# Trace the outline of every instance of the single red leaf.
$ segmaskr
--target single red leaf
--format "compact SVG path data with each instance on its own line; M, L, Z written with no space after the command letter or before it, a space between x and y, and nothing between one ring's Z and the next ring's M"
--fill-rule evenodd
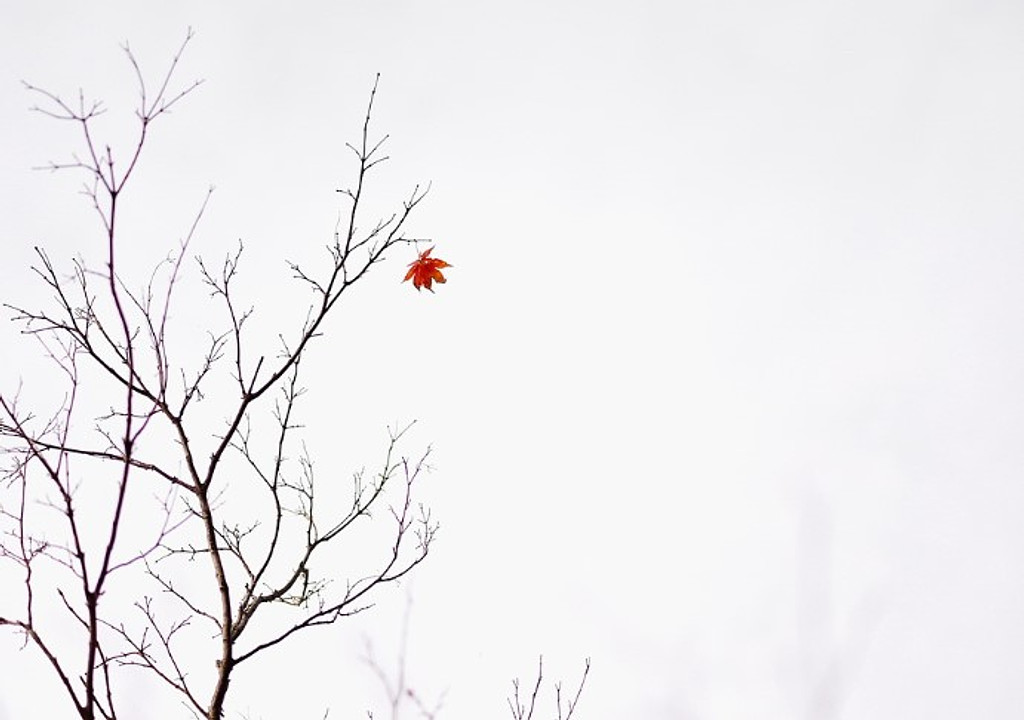
M415 288L419 291L423 287L433 292L432 283L436 282L442 284L446 283L446 279L441 272L441 268L452 267L449 263L438 258L431 257L431 253L434 247L432 247L419 254L418 258L410 265L403 282L411 279Z

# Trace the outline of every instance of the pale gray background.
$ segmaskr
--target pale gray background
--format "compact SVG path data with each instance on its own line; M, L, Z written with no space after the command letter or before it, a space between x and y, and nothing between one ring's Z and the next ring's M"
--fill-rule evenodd
M71 96L79 86L111 105L107 136L116 140L135 99L132 77L117 44L127 39L155 78L191 24L198 32L178 79L206 78L202 89L156 126L129 214L140 269L176 243L210 183L218 186L195 248L215 258L241 237L249 247L245 281L269 320L289 313L285 259L313 259L330 236L351 165L342 144L355 138L372 78L382 72L376 127L391 134L392 162L377 184L382 201L399 199L419 180L435 187L412 226L454 264L448 284L432 297L398 284L408 258L398 253L368 278L311 365L310 443L343 469L374 461L385 423L419 417L416 442L437 445L427 494L444 526L436 551L415 582L409 669L427 697L449 688L443 718L501 717L509 678L532 672L537 652L545 652L552 674L574 681L587 654L595 663L579 719L1014 718L1024 717L1024 442L1024 317L1024 7L1015 2L751 2L427 2L17 3L6 1L0 26L3 227L2 300L39 300L28 266L36 243L58 257L97 252L100 239L74 178L28 170L77 148L74 132L30 113L21 78ZM238 676L234 708L255 717L358 717L377 700L375 681L358 663L361 635L371 633L386 661L404 600L400 589L379 613L281 652L279 666ZM71 717L62 700L10 638L0 641L0 718ZM3 390L32 381L37 351L5 324L0 339ZM183 717L131 687L139 718Z

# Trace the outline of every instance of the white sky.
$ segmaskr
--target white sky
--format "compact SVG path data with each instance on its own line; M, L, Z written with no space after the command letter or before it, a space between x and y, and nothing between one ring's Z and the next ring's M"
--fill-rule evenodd
M343 143L355 140L374 73L383 73L374 124L389 135L392 160L375 185L381 203L400 201L417 181L434 183L410 230L437 239L437 254L453 263L448 283L431 297L398 283L410 258L397 254L359 286L310 365L309 442L342 474L376 459L385 423L418 417L417 441L437 447L428 496L444 527L434 553L415 580L409 670L425 695L449 688L443 718L500 717L510 677L530 674L541 651L555 674L574 682L586 655L594 660L578 719L1019 718L1024 714L1024 442L1024 288L1024 7L1015 2L750 2L308 2L287 10L277 2L82 3L6 3L0 37L0 101L5 262L0 267L3 301L42 302L29 268L35 243L60 259L98 253L101 240L74 177L29 171L78 148L73 131L31 113L22 78L70 97L81 86L110 105L108 136L119 147L136 92L118 44L127 40L155 79L190 25L198 32L177 77L207 82L155 129L125 220L131 260L146 268L178 242L209 184L217 187L194 248L217 259L241 237L247 246L244 286L268 323L303 311L283 260L313 260L329 238L351 168ZM374 634L385 657L404 602L399 590L377 614L292 647L234 684L234 712L257 717L357 717L376 701L374 680L357 663L362 632ZM0 642L0 718L70 717L33 656ZM38 352L7 325L0 330L0 387L31 392ZM137 718L183 717L133 688ZM203 320L206 304L182 299L181 316Z

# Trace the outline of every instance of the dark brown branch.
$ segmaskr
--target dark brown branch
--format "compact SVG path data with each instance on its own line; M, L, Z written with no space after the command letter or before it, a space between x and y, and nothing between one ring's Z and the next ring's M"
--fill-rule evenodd
M513 679L513 695L506 700L514 720L531 720L543 679L543 656L539 656L536 681L529 697L529 707L525 703L525 695L520 694L521 686L518 678ZM591 662L587 657L581 679L574 696L567 703L563 709L562 690L562 682L555 682L557 720L570 720L577 706L589 673Z

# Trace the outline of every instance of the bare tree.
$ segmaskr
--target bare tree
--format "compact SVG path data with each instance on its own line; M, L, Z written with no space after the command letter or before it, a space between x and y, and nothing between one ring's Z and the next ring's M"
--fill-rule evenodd
M119 717L117 683L121 673L140 668L160 679L198 718L223 718L233 672L297 635L367 609L378 591L413 571L426 557L439 526L415 498L416 485L428 468L429 449L412 459L401 450L407 427L391 428L375 471L355 473L348 503L323 504L314 463L298 435L303 363L342 299L395 245L426 241L405 235L410 216L429 191L417 185L393 213L364 225L364 197L373 170L388 158L370 128L377 82L371 92L359 140L349 146L355 158L354 182L342 192L347 209L316 268L290 263L290 274L309 290L312 300L292 326L279 329L277 350L261 352L248 329L253 312L236 292L243 246L218 263L198 262L198 274L221 313L195 357L170 342L171 309L209 196L208 192L178 248L141 284L122 273L121 211L126 189L134 182L154 125L200 86L200 80L176 88L176 71L192 35L191 29L163 76L150 85L129 47L123 47L138 84L137 134L126 157L120 157L95 134L95 120L105 109L80 93L74 102L29 84L41 114L79 129L82 149L67 162L50 163L49 169L79 172L102 233L102 263L75 258L66 272L39 247L34 272L53 298L43 310L8 304L24 334L35 338L62 379L65 399L50 413L33 413L26 389L0 395L0 450L6 459L0 503L0 555L21 577L19 610L0 618L40 652L82 720ZM379 525L378 552L362 552L367 565L348 578L317 563L327 550L371 520ZM221 424L211 439L209 410Z
M536 707L537 699L543 684L543 655L538 660L538 667L536 679L532 691L522 689L518 677L512 681L513 695L506 700L514 720L532 720ZM589 657L585 662L583 672L575 693L566 693L563 697L561 680L554 683L555 699L556 720L570 720L577 707L589 673L591 663Z

